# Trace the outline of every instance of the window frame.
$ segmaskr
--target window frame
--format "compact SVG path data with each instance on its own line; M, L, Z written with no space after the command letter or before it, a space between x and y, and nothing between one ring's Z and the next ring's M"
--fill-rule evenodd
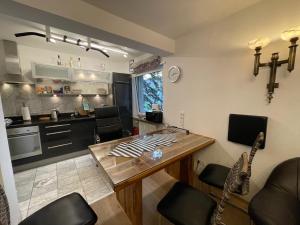
M138 77L145 76L143 75L159 72L161 72L162 76L162 90L163 88L163 69L161 66L160 68L153 70L138 74L134 76L135 82L135 90L136 104L137 112L141 115L145 115L146 110L145 112L141 112L140 109L139 91L138 84ZM163 110L164 99L163 98L162 105L159 107L163 108L160 110L164 111Z

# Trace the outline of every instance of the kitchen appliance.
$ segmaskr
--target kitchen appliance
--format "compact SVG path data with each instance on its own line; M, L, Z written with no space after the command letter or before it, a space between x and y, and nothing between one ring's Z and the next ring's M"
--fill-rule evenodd
M53 120L57 120L58 119L59 111L56 109L52 109L51 112L51 119Z
M27 127L24 127L7 129L8 141L12 160L14 160L26 158L42 154L42 150L41 145L39 127L37 126L31 126Z
M146 120L149 121L157 123L162 123L163 117L163 113L160 111L154 111L152 112L146 112Z
M21 107L22 117L24 121L31 121L30 110L29 112L29 107L26 107L24 103L22 109Z
M1 40L0 43L0 65L2 65L3 72L1 75L1 80L2 82L13 83L22 83L33 84L32 79L31 81L29 77L22 75L19 56L18 52L17 43L13 41L7 40Z

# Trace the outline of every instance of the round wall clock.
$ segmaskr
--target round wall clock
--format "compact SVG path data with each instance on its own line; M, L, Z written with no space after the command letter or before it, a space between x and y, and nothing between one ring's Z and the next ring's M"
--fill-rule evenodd
M182 72L181 74L181 69L177 66L171 66L168 71L168 76L169 80L173 83L177 82L181 76Z

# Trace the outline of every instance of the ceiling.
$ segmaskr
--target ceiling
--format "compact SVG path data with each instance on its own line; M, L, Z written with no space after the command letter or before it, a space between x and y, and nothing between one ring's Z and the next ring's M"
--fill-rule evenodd
M210 23L215 22L235 13L256 3L263 0L125 0L82 0L122 18L128 20L174 39L191 31L200 26L207 25Z
M99 52L93 50L86 52L85 49L81 48L77 46L62 42L50 43L46 42L44 38L32 36L17 38L13 35L16 33L30 31L45 33L45 26L41 24L31 22L15 18L0 14L0 39L12 40L17 42L18 44L45 49L59 52L72 54L89 57L95 57L120 62L126 62L130 58L134 58L144 54L144 53L136 50L121 46L99 40L92 39L92 41L98 42L98 44L109 47L115 47L123 50L129 53L129 58L124 58L122 54L111 52L107 52L111 57L107 58ZM51 33L70 36L74 38L83 40L87 40L87 37L65 31L54 28L51 27Z

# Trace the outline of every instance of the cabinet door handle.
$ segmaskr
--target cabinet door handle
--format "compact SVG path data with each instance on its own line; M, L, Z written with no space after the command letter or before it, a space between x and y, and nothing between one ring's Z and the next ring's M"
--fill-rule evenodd
M72 145L72 142L70 142L68 143L62 144L48 147L48 149L52 149L61 147L65 146Z
M66 131L61 131L49 133L46 133L47 136L52 135L54 135L64 133L69 133L72 131L70 130L64 130Z
M69 126L72 124L59 124L57 125L45 126L46 129L51 128L60 127Z

